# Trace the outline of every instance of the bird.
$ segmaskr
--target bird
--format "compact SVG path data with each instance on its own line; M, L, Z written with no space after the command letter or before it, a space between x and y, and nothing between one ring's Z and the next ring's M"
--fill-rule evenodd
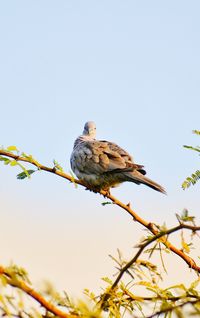
M132 182L138 185L143 184L159 192L166 194L165 190L162 186L145 176L146 172L143 165L134 163L132 156L126 151L120 147L115 143L109 141L96 139L96 124L92 121L87 121L84 126L83 133L75 140L72 153L70 158L70 162L72 170L78 179L82 181L84 185L95 192L103 190L108 194L110 194L110 189L119 185L124 182Z

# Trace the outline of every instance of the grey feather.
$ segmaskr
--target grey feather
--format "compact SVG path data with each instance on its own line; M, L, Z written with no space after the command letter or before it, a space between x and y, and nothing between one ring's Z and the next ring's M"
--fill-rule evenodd
M96 140L96 128L95 123L90 121L85 124L83 134L76 139L70 161L72 170L80 180L81 180L87 185L95 190L101 190L101 189L109 191L110 188L116 186L121 183L126 181L133 182L137 184L143 184L148 186L159 192L166 193L162 186L145 176L146 172L141 165L134 163L133 158L123 149L114 143L103 140Z

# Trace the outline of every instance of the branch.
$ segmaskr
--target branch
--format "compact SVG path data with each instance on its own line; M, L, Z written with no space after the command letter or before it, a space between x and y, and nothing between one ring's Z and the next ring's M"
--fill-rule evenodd
M0 266L0 275L4 275L8 284L11 286L21 289L23 291L37 301L43 307L48 311L61 318L77 318L78 316L76 315L68 314L64 312L59 309L54 305L48 301L31 287L28 284L21 280L19 280L15 278L13 280L12 276L4 267Z
M163 239L167 241L166 236L167 236L182 229L186 229L190 230L194 232L196 231L200 231L200 225L199 227L195 226L191 226L186 224L180 223L179 225L168 230L164 231L162 231L151 238L147 240L142 244L141 244L139 249L137 253L135 255L120 271L116 279L110 288L109 291L102 295L101 300L101 306L104 307L105 302L109 299L112 293L112 292L116 287L124 274L137 260L142 253L145 248L152 243L157 240L161 238L163 238L162 240L163 242Z
M0 156L5 156L11 158L12 158L17 161L21 161L29 163L35 166L40 170L46 171L57 175L73 183L78 184L90 190L93 190L86 186L82 181L76 179L60 170L56 169L56 167L51 168L43 165L37 162L36 160L28 158L28 156L25 157L21 155L14 154L10 151L0 150ZM98 192L105 197L109 199L115 204L122 208L123 209L132 216L134 220L142 225L149 230L152 234L156 235L159 234L159 231L154 224L143 219L133 210L131 209L130 204L130 203L126 205L110 194L107 192L102 190ZM181 258L188 264L190 268L200 273L200 267L196 265L195 261L181 250L177 248L164 238L160 240L162 241L162 243L170 250Z
M117 205L131 215L135 221L139 223L149 230L154 236L152 239L144 243L131 261L121 270L119 275L114 283L112 288L116 287L119 281L128 268L135 262L146 246L150 244L154 241L158 239L170 250L184 260L187 265L192 269L200 273L200 268L191 257L190 257L181 250L177 248L168 241L166 236L170 234L183 228L188 229L195 231L199 230L199 227L190 226L185 224L181 224L176 227L164 232L160 232L159 228L154 224L143 219L132 209L131 210L130 203L126 205L107 192L102 190L98 193L111 200L115 205ZM22 155L15 154L10 151L0 150L0 156L8 157L13 159L17 162L19 161L26 162L35 166L40 170L46 171L57 175L73 183L81 185L87 189L92 190L80 180L75 179L71 176L65 173L61 169L57 169L56 166L51 168L43 165L39 163L34 159L30 156ZM32 289L28 289L27 293L33 297L35 296L34 291L32 295ZM40 300L40 295L36 294L36 298ZM65 313L63 317L68 317ZM46 305L46 303L43 304Z
M162 231L154 236L150 239L146 241L140 247L138 251L132 259L121 269L119 274L112 286L111 289L113 290L117 285L124 273L136 262L138 258L142 253L145 248L152 243L157 240L163 237L180 230L183 229L188 229L194 232L195 231L200 231L200 225L199 227L187 225L185 224L181 224L179 225L166 231ZM164 239L166 239L165 237Z
M125 294L129 297L126 298L126 300L131 301L139 301L137 300L153 302L156 300L156 301L160 301L164 299L161 296L157 295L158 296L147 297L136 295L135 295L128 290L124 290ZM177 302L175 301L180 301L186 298L188 299L189 298L193 299L198 300L200 301L200 299L199 295L189 294L184 294L186 295L176 296L168 296L167 299L168 301L172 301Z

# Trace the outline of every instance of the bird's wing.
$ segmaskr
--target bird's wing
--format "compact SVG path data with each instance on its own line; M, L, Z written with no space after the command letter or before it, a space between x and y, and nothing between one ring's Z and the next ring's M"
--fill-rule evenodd
M114 170L116 172L122 172L122 171L126 172L136 170L142 173L142 174L146 174L146 171L142 168L145 166L134 163L133 159L128 152L127 152L116 144L112 142L107 142L109 149L109 150L107 153L108 156L110 160L110 164L109 166L110 170ZM119 163L123 163L123 167L117 166L116 168L116 166L119 161L121 162ZM115 159L115 155L119 155L120 157L120 159L116 158ZM114 156L112 159L113 154Z
M135 169L145 172L142 168L144 166L134 164L132 159L130 155L116 144L111 142L94 140L92 141L88 141L80 143L74 150L74 154L73 156L76 163L77 168L81 171L88 174L101 174L111 172L133 171Z

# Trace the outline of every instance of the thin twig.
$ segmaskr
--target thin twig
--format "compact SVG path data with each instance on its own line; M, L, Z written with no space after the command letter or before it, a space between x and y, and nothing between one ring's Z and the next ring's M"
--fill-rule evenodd
M189 305L194 305L200 302L200 300L198 299L195 300L187 301L183 303L179 304L175 306L169 307L171 308L166 308L156 312L153 314L145 317L148 318L160 317L160 315L165 313L174 311L176 309L181 308L185 306L191 304Z
M161 301L163 300L162 295L150 296L144 296L136 295L132 293L128 290L125 289L124 292L128 297L125 299L128 301L139 301L137 300L153 302L156 300ZM167 299L169 301L174 301L174 302L182 300L186 298L189 299L189 298L193 299L198 300L200 301L200 296L198 295L186 293L184 295L178 296L168 296Z

